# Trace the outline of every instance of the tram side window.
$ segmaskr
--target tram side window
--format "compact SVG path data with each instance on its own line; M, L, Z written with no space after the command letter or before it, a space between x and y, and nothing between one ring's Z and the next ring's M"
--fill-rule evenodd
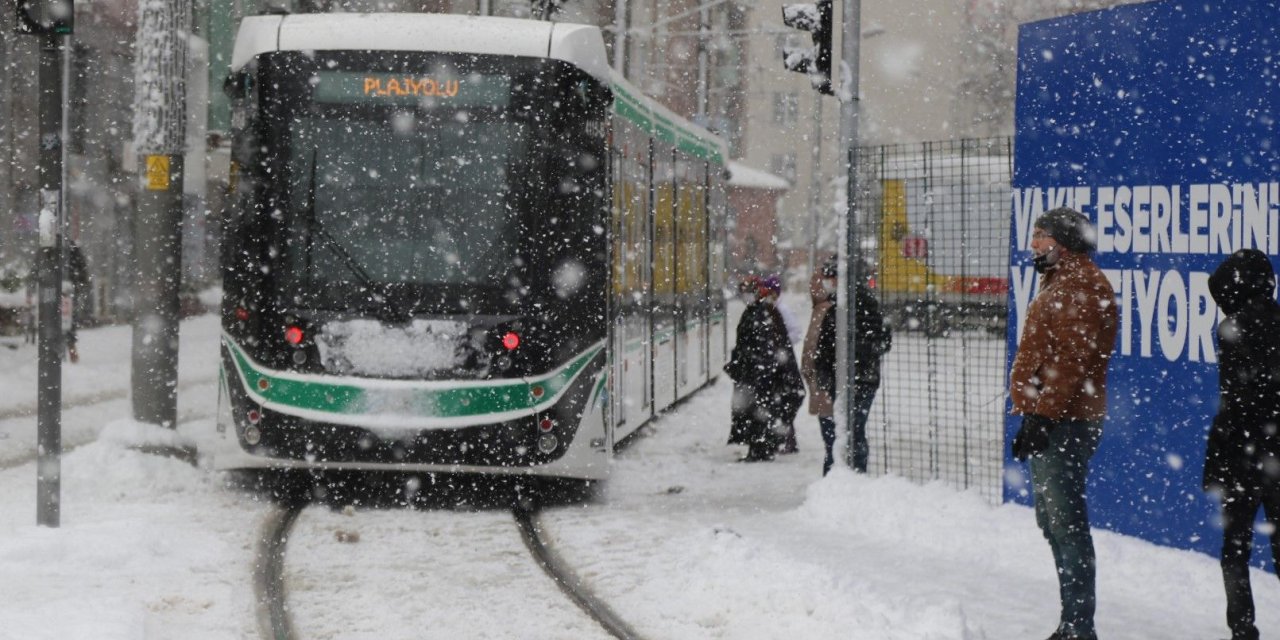
M675 170L672 147L669 143L655 140L653 187L655 196L654 209L654 290L660 304L670 305L674 303L673 296L676 287L675 276L675 188Z
M614 174L614 186L619 203L618 215L622 217L618 225L621 235L619 239L621 268L621 303L626 306L641 303L646 287L646 269L648 261L646 233L648 218L648 138L633 125L623 120L615 125L615 139L618 145L620 169Z
M229 196L233 205L226 209L223 225L222 258L224 286L237 295L243 295L256 290L250 281L260 273L258 262L261 258L262 235L253 226L259 217L252 215L258 182L255 178L257 171L259 139L253 119L257 112L258 91L256 82L257 66L252 62L243 69L228 76L223 87L225 93L231 99L232 113L233 144L229 169ZM247 300L239 300L236 304L248 304Z

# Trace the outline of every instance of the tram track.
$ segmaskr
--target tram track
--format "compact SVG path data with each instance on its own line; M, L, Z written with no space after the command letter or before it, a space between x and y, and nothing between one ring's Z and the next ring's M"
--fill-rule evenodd
M642 640L640 636L605 603L594 595L566 562L541 536L542 528L538 509L517 507L512 511L527 548L543 570L559 587L564 594L611 635L620 640Z
M287 605L284 581L284 563L286 547L291 530L306 503L299 500L289 502L272 510L264 520L257 546L254 576L254 589L258 627L262 638L272 640L293 640L297 638Z
M285 559L289 540L300 515L309 503L304 500L283 499L263 520L255 558L253 584L256 606L255 614L260 636L266 640L301 640L288 601L288 590L285 581ZM643 640L641 636L590 590L567 562L542 535L543 528L538 507L519 505L512 508L511 512L527 551L543 573L555 583L561 592L610 636L619 640Z

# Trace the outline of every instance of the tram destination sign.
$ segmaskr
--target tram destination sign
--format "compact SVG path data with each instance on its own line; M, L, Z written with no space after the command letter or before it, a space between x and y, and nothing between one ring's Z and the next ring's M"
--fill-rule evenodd
M510 99L511 79L503 75L468 74L463 75L425 74L421 75L385 72L339 71L320 71L315 74L313 98L316 102L349 104L353 103L428 104L434 100L437 104L455 106L469 106L506 107Z

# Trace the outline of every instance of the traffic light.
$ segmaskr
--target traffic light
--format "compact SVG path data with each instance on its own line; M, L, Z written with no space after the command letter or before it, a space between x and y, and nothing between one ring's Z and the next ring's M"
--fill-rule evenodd
M785 46L783 52L785 69L809 74L812 86L820 92L829 95L834 95L831 79L832 59L832 0L819 0L815 3L799 3L782 5L783 21L786 26L811 32L813 47L801 47Z
M20 34L38 35L43 34L69 34L73 32L74 14L73 0L14 0L16 11L15 31Z

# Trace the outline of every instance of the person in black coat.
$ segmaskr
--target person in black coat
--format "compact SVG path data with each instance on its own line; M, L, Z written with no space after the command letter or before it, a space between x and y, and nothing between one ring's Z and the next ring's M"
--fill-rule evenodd
M774 427L775 422L795 413L804 397L803 385L783 317L773 304L780 287L754 278L743 295L749 302L738 323L734 348L725 370L735 383L729 444L747 444L748 452L745 461L772 460L784 438Z
M854 423L851 433L848 454L850 467L859 472L866 473L869 457L869 443L866 433L866 426L874 399L880 385L881 373L881 358L891 349L892 333L885 323L875 296L864 283L859 282L856 287L857 302L855 312L856 335L854 348L855 368L853 401L855 405ZM834 333L834 317L832 317L830 330Z
M71 302L69 327L65 331L64 338L67 354L71 363L76 363L79 359L77 334L79 326L83 323L84 309L87 305L91 291L91 281L88 267L84 252L74 241L68 240L66 246L66 258L65 277L72 283L72 290L68 292Z
M1248 564L1253 542L1253 526L1259 507L1264 507L1267 520L1280 532L1280 434L1276 434L1280 418L1280 307L1275 300L1275 273L1268 257L1255 249L1242 249L1229 256L1209 278L1210 293L1227 317L1218 326L1219 407L1208 436L1203 481L1204 490L1221 498L1224 538L1220 557L1227 602L1227 621L1234 640L1258 640ZM1272 557L1280 564L1280 533L1271 536Z

